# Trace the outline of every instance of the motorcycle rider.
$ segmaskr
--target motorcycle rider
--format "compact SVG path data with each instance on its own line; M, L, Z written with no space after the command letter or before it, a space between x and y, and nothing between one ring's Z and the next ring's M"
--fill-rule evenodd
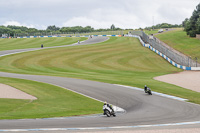
M152 95L151 89L145 85L144 89L145 93L147 93L151 95Z
M145 85L144 90L146 94L147 92L147 88L149 88Z
M105 101L103 106L105 106L109 107L112 111L113 112L114 112L114 108L113 110L112 105L110 105Z

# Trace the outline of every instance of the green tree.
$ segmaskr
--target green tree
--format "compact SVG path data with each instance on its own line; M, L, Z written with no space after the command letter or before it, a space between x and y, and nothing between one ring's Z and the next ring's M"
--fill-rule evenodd
M195 37L197 33L198 34L200 32L198 26L199 26L198 22L199 24L200 10L200 3L195 7L197 8L193 11L192 15L189 20L185 19L183 22L184 26L184 30L188 33L186 34L189 35L191 37Z
M182 26L185 27L187 22L190 20L187 18L182 22Z
M190 23L189 18L188 20L184 22L184 30L186 31L187 35L189 35L189 31L191 31Z
M110 28L111 30L115 30L115 25L113 23Z
M60 30L60 28L55 26L56 25L51 25L53 26L48 26L46 30L49 31L56 31Z
M160 28L169 28L170 27L169 24L165 23L164 23L162 24L161 24Z
M200 34L200 17L199 17L196 24L197 30L197 34Z

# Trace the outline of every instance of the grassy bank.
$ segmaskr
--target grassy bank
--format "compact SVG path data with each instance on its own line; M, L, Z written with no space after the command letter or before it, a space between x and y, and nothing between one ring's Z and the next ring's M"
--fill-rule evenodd
M186 55L191 56L193 60L196 56L199 60L200 58L200 40L196 39L197 38L192 38L186 35L186 32L181 29L178 29L171 31L156 35L156 37L157 37L164 42L175 49L185 54Z
M200 104L200 93L195 92L172 85L165 83L153 80L153 77L176 72L180 72L181 70L173 66L159 56L153 52L146 48L142 47L138 40L134 38L124 38L126 37L117 38L113 37L108 41L98 44L79 46L64 48L48 49L44 50L18 54L0 58L0 71L14 72L19 73L32 74L47 75L68 77L85 79L98 81L116 84L120 84L138 87L142 88L146 84L152 88L154 92L155 91L177 96L188 99L192 102Z
M4 78L0 77L0 83L8 84L9 85L21 90L38 98L38 99L33 101L29 100L6 99L0 99L0 119L15 119L36 118L58 117L67 116L82 115L98 113L102 113L101 109L102 105L103 104L99 102L83 96L67 90L59 87L43 83L41 83L33 81L18 79L8 78Z
M160 29L156 29L152 30L148 31L150 30L144 30L143 32L148 35L154 34L159 32L157 31Z
M84 37L56 37L52 37L50 38L6 38L4 39L0 38L0 51L7 50L20 49L33 48L37 48L41 46L42 43L45 47L55 46L66 45L67 45L75 43L79 40L82 41L88 39Z

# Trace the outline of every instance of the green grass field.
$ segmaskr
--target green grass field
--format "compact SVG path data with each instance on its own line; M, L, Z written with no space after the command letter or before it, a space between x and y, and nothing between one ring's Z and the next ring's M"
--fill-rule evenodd
M154 34L159 32L157 31L160 29L156 29L152 30L148 31L150 30L144 30L143 32L148 35Z
M186 55L191 56L193 60L196 56L199 60L200 58L200 40L199 40L195 38L191 38L188 36L187 36L186 32L181 29L177 29L175 30L156 35L156 37L157 37L164 42L175 49L185 54Z
M123 38L125 37L118 38L112 37L109 41L98 44L72 47L64 48L48 49L44 50L18 54L0 58L0 71L3 71L19 73L30 74L47 75L68 77L85 79L118 84L128 85L142 88L146 84L151 87L155 91L165 93L178 96L189 99L196 103L200 103L200 93L196 93L199 95L199 98L187 95L191 93L197 94L189 90L183 89L179 87L153 80L153 77L171 73L183 71L180 69L176 68L163 59L159 56L148 49L141 46L138 40L134 38Z
M38 98L37 100L28 100L8 99L4 99L0 98L0 119L14 119L35 118L60 117L65 116L84 115L98 113L102 113L102 103L99 102L86 97L75 93L65 89L55 86L43 83L32 81L19 79L9 78L4 78L0 77L0 83L2 83L7 84L25 92L34 96ZM81 100L81 105L80 103Z
M92 80L109 83L126 85L131 86L143 88L145 84L149 86L153 91L155 91L180 97L188 99L192 102L200 104L200 93L199 93L186 89L173 85L157 81L152 78L154 77L166 74L178 72L183 71L173 66L161 57L155 53L146 48L142 47L138 40L136 38L120 37L111 37L108 41L98 44L78 46L61 48L49 49L44 49L39 51L35 51L29 52L6 56L0 58L0 71L28 74L57 76L68 77ZM76 112L76 110L82 110L86 111L81 114L88 114L102 112L98 108L101 108L101 104L97 102L97 109L87 113L88 110L82 108L69 112L65 112L65 107L64 110L61 106L57 107L62 111L54 112L53 111L47 114L49 115L37 115L42 117L65 116L77 115L78 111ZM49 108L54 106L57 101L49 101L42 104L48 104ZM43 83L35 83L35 82L31 85L38 85L39 91L41 88L45 88ZM55 90L55 96L55 100L60 93L58 92L64 89L56 87L59 90ZM10 106L14 100L8 100L7 104L2 105L4 106ZM5 115L10 109L6 111L4 108L0 108L0 112L3 112ZM16 86L13 86L21 89L25 88L22 83L20 87ZM29 93L37 97L36 93L28 92ZM55 87L50 85L45 89L51 88ZM49 90L41 90L45 94ZM26 108L23 108L19 111L26 111ZM69 103L62 103L67 107ZM31 113L25 117L32 117ZM6 80L2 77L0 81L0 82L5 83L1 81L2 80ZM92 100L87 103L94 103L94 101ZM29 102L31 101L24 101L23 100L24 104ZM16 104L14 104L12 109L16 107L17 102ZM16 114L15 118L18 118L18 114ZM11 79L14 81L18 81L19 80ZM41 102L37 100L33 102ZM81 103L77 103L77 107L80 104ZM77 100L82 100L83 97ZM9 117L12 118L13 114ZM0 99L3 101L6 99ZM31 81L25 81L28 82L33 82ZM10 84L10 82L6 83ZM49 96L52 94L48 94ZM20 99L19 105L21 101ZM3 116L0 118L4 118Z
M6 38L4 39L0 38L0 51L7 50L20 49L33 48L37 48L41 46L42 43L45 46L43 47L58 46L63 45L67 45L75 43L79 40L82 41L88 39L84 37L52 37L50 38Z

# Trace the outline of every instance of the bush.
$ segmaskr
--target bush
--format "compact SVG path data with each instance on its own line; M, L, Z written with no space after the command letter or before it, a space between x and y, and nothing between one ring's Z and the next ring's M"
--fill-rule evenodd
M190 37L196 37L196 31L192 30L188 32Z

